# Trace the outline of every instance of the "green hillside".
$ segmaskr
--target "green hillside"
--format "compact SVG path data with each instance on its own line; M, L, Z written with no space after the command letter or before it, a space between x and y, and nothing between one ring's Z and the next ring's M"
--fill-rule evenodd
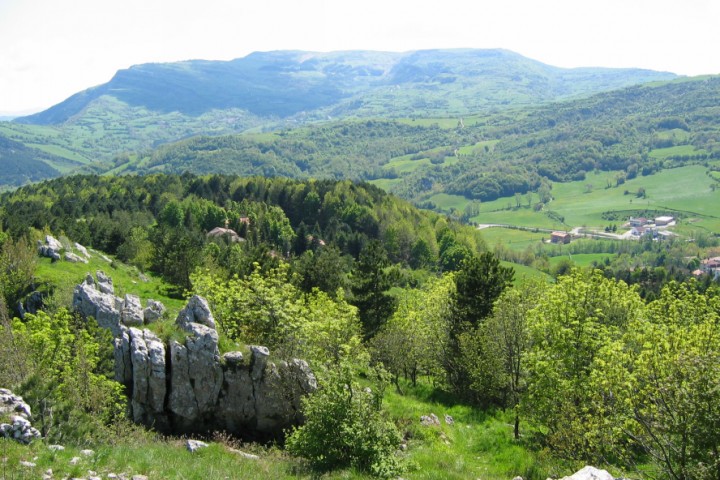
M0 123L0 135L45 152L34 159L58 171L41 174L41 179L87 168L79 164L92 164L92 171L108 170L125 171L126 167L116 168L129 158L149 152L160 145L199 135L220 135L244 132L274 131L347 118L410 118L428 126L422 119L436 117L445 118L431 123L455 126L460 116L533 106L646 82L673 79L674 74L628 69L563 69L546 65L505 50L429 50L404 53L357 51L322 53L287 51L257 53L231 61L191 61L162 64L146 64L119 71L108 83L80 92L43 112ZM0 173L0 185L15 185L39 179L6 175ZM20 155L10 151L6 155L16 164L28 162ZM206 171L250 172L216 165Z

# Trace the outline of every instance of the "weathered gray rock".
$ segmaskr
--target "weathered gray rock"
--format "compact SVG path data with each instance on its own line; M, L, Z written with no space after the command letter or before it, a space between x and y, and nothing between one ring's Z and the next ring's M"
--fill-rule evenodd
M113 336L118 337L121 332L121 314L118 308L115 296L111 293L107 293L107 283L105 288L105 292L101 291L95 284L90 275L88 275L83 283L77 286L74 291L73 298L73 307L85 317L94 317L100 327L108 329L112 332Z
M190 440L190 439L186 441L186 447L189 452L194 453L199 450L203 448L207 448L209 446L207 443L197 440Z
M301 422L300 406L302 396L317 389L317 383L306 362L298 360L276 364L269 362L269 350L262 346L252 346L249 360L240 352L228 352L220 359L217 330L207 325L214 325L207 303L199 297L194 297L177 317L177 324L185 333L183 340L170 340L166 346L150 331L120 326L120 333L115 339L115 377L130 388L132 413L134 420L174 434L203 433L219 430L251 437L268 437L281 435L284 429Z
M80 254L86 258L90 258L91 256L87 250L84 246L76 242L74 244L75 251L76 249Z
M146 314L150 319L155 312L159 312L158 319L166 308L159 302L149 301L148 304L152 313L147 314L147 309L143 310L139 296L129 294L122 298L114 296L114 287L110 278L101 271L97 271L97 283L89 273L82 284L76 286L73 297L73 307L85 317L93 316L101 327L109 329L116 338L122 337L123 325L137 327L146 322Z
M267 347L261 346L250 346L251 354L251 359L250 363L252 379L256 381L260 380L263 376L264 372L266 368L269 356L269 351Z
M87 264L88 260L87 259L76 254L71 252L65 252L64 255L64 260L71 263L83 263Z
M114 295L114 288L112 280L109 276L107 276L103 271L99 270L96 273L97 282L98 290L103 293L108 294Z
M426 415L421 416L420 421L421 421L421 425L426 426L439 426L440 424L439 418L433 413L429 414L431 415L425 416Z
M190 331L184 345L172 341L170 347L172 369L171 378L171 390L169 400L169 408L176 414L182 417L185 424L191 424L201 416L205 416L214 410L222 384L223 379L219 356L217 332L213 329L197 323L191 323L188 327Z
M18 415L27 419L31 418L31 411L29 405L19 396L12 393L12 391L2 388L4 389L0 389L0 414L11 414Z
M564 477L560 480L615 480L611 474L605 470L598 469L592 466L587 466L570 476Z
M195 399L194 390L190 384L189 367L187 348L175 340L171 340L169 344L171 364L171 387L169 395L168 407L172 413L188 421L195 420L198 416L197 400Z
M12 415L10 418L11 424L4 423L0 424L0 436L14 440L24 444L28 444L34 440L42 437L39 431L33 427L28 419L20 415Z
M180 311L176 320L176 324L185 330L189 330L189 324L194 323L201 324L212 329L216 329L215 321L209 306L207 300L202 297L196 295L191 297L186 306Z
M128 385L132 384L133 372L130 351L130 340L128 328L121 327L121 333L114 340L115 375L115 380L123 384Z
M134 328L129 328L130 353L133 375L133 386L132 397L133 417L136 422L149 423L165 423L165 416L164 407L167 386L166 379L165 345L157 336L148 330L141 330Z
M241 451L237 449L229 448L228 451L241 457L246 459L253 460L259 460L260 456Z
M151 299L147 301L147 305L143 312L143 318L145 323L148 324L153 323L157 321L162 318L166 310L164 305L160 302Z
M121 320L124 325L129 326L141 326L144 322L144 314L139 297L135 295L126 294L124 298L123 305L121 312Z
M46 235L44 242L39 240L38 243L38 252L41 256L51 258L54 262L61 259L60 252L63 248L62 243L51 235Z

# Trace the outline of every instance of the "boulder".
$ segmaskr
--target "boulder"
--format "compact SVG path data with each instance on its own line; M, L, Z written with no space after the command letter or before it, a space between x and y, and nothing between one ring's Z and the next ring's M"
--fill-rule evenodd
M31 418L31 411L29 406L20 396L13 394L13 392L7 389L0 389L0 414L11 414L18 415L27 419Z
M87 259L76 254L71 252L65 252L64 255L64 260L71 263L83 263L87 264L88 260Z
M57 261L61 259L60 252L63 248L62 244L57 239L50 235L46 235L44 242L39 240L38 243L38 252L41 256L50 258L54 261Z
M193 453L200 449L205 448L209 446L207 443L197 440L190 440L190 439L186 441L186 446L187 450L191 453Z
M83 283L77 286L74 291L73 298L73 306L79 313L85 317L94 317L99 326L110 330L115 337L119 336L121 332L121 314L117 306L117 300L113 294L101 291L95 284L90 274Z
M103 293L108 294L114 295L114 288L112 280L109 276L107 276L103 271L99 270L96 272L97 284L98 290Z
M615 480L611 474L605 470L598 469L592 466L587 466L570 476L564 477L560 480Z
M133 374L130 350L130 340L128 328L121 327L121 332L114 340L115 375L115 380L129 387L132 384Z
M150 300L146 309L142 309L140 297L128 294L123 298L114 296L114 287L111 279L101 271L96 272L97 282L93 279L92 275L88 274L83 283L76 286L73 297L73 307L85 317L94 317L100 326L111 330L114 337L119 338L122 334L122 326L129 326L138 327L147 322L161 317L165 309L162 303Z
M121 320L124 325L129 326L141 326L144 322L144 314L139 297L135 295L126 294L124 298L123 305L121 312Z
M86 248L82 245L76 242L74 244L75 251L76 249L80 254L86 258L90 258L91 257Z
M200 297L193 297L177 317L177 325L185 332L184 339L171 339L165 344L150 331L121 325L115 340L115 378L130 388L132 415L135 421L152 426L165 433L180 434L207 433L220 430L249 438L274 438L282 436L286 429L301 422L300 406L302 397L318 388L316 381L306 362L297 360L276 364L269 361L270 352L265 346L251 346L248 359L240 352L229 352L220 357L217 332L206 301Z
M133 375L132 396L133 417L135 421L148 424L157 423L164 423L165 414L164 409L167 385L166 378L165 345L157 336L148 330L141 330L134 328L129 328L130 354Z
M207 301L205 298L196 295L191 297L186 306L180 311L176 320L176 324L181 328L185 330L189 330L189 324L194 323L201 324L212 329L216 329L215 321Z
M28 444L33 440L41 437L40 432L32 426L30 421L31 415L30 408L21 397L16 395L11 391L7 389L0 389L0 415L9 415L10 423L0 423L0 436L6 438L13 439L24 444Z
M143 312L143 319L146 324L153 323L161 319L166 310L164 305L160 302L151 299L147 301L147 305Z

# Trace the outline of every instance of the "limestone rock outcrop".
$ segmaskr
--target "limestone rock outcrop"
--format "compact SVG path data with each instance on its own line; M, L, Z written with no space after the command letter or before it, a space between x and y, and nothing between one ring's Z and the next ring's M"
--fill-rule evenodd
M179 434L204 433L219 430L250 438L265 438L281 436L284 429L301 421L300 404L302 396L317 389L316 381L306 362L299 360L277 363L269 362L269 351L266 347L252 346L248 360L241 352L228 352L221 357L218 348L218 335L216 329L191 320L212 321L212 315L204 299L197 297L190 300L187 307L179 314L176 323L184 332L185 340L170 339L166 345L158 344L158 338L148 331L135 328L125 329L115 341L116 378L131 389L133 416L136 421L152 426L163 432ZM198 307L202 313L191 314Z
M270 352L265 346L250 346L248 358L241 352L229 352L220 357L215 319L206 300L198 296L192 297L178 315L175 322L179 333L164 341L150 330L141 328L142 324L152 323L163 316L166 308L159 302L150 301L143 311L138 297L129 294L122 298L116 297L111 279L99 270L96 282L90 274L75 290L73 305L84 316L93 316L101 327L108 328L114 335L115 379L127 387L134 420L165 433L180 434L208 433L214 431L223 431L247 438L272 438L281 436L285 429L302 421L300 410L302 396L317 389L316 379L305 361L295 359L275 363L270 361Z
M85 317L93 316L101 327L109 329L116 338L121 337L124 327L135 327L155 321L163 315L165 308L161 303L153 300L148 300L147 306L144 310L141 305L140 298L135 295L127 295L123 298L115 296L113 283L111 278L101 271L96 271L97 283L89 273L84 282L75 287L73 298L73 307Z
M44 242L38 239L38 252L41 256L50 258L54 261L57 261L61 259L60 251L63 249L63 246L59 240L50 235L46 235Z
M0 423L0 436L12 439L22 443L27 444L33 440L41 437L40 432L32 426L30 421L31 415L30 407L24 401L21 397L16 395L11 391L7 389L0 389L0 417L8 416L10 423Z

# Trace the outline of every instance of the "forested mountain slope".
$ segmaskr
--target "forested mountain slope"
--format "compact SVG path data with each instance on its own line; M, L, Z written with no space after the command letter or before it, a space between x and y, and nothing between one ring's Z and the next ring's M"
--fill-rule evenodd
M197 137L161 147L143 158L129 159L115 171L222 173L278 175L302 178L348 178L358 180L372 180L405 198L421 202L430 195L444 192L484 201L540 189L543 184L583 179L586 173L595 170L622 170L619 181L690 163L701 163L720 155L720 76L634 87L532 109L519 109L491 115L466 117L461 125L457 120L426 122L407 120L353 120L334 122L271 134Z
M512 107L537 105L651 81L673 79L674 74L634 69L565 69L549 66L505 50L430 50L401 53L358 51L322 53L293 51L259 52L231 61L195 60L175 63L138 65L118 72L109 82L78 93L45 111L8 122L0 122L0 135L75 163L92 165L106 169L137 152L146 152L162 144L198 135L216 135L288 128L346 118L447 117L504 110ZM18 183L0 173L0 184ZM68 165L58 169L62 175L79 166ZM11 152L7 155L15 162L23 162L22 157ZM49 159L40 159L56 168Z
M228 62L198 60L161 64L146 64L119 71L108 83L86 90L43 112L15 120L22 123L59 124L69 121L102 96L111 96L130 106L143 107L156 112L178 112L189 115L197 115L216 109L239 108L258 116L282 118L326 108L329 113L393 116L467 114L493 106L512 104L536 104L570 96L591 93L649 81L671 79L672 74L636 69L565 69L549 66L506 50L425 50L402 53L359 51L322 53L295 51L259 52ZM385 103L383 111L373 104L377 101Z

